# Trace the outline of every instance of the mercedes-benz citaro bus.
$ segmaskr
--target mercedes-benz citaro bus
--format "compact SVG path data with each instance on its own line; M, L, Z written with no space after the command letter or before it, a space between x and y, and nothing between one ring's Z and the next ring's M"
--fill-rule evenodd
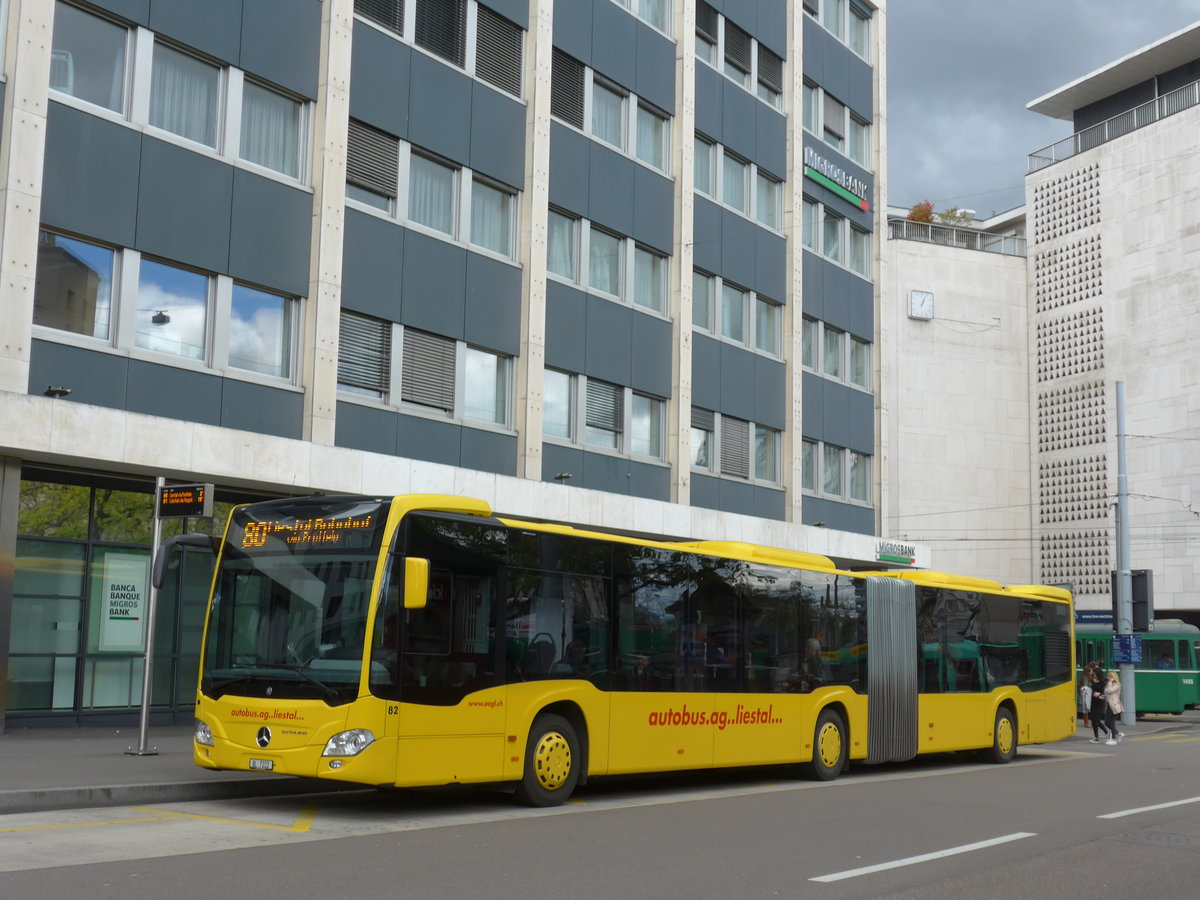
M1061 740L1076 731L1071 597L1065 590L916 571L865 574L840 570L826 557L735 542L675 542L610 534L495 515L484 501L448 496L345 497L316 495L234 508L223 541L189 535L172 538L158 558L155 576L160 584L172 544L212 546L218 554L203 642L194 738L195 762L209 769L267 771L378 787L511 782L520 801L539 806L559 805L589 776L794 763L819 780L835 779L850 760L874 763L906 760L923 753L976 750L999 764L1012 759L1019 745Z

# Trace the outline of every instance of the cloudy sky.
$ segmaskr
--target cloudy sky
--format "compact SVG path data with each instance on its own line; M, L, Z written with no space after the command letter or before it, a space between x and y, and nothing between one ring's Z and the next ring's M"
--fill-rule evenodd
M954 206L973 209L982 218L1024 203L1023 184L1028 154L1070 134L1070 123L1029 112L1026 103L1200 20L1200 0L891 0L888 5L888 81L889 205L907 207L927 199L939 210Z

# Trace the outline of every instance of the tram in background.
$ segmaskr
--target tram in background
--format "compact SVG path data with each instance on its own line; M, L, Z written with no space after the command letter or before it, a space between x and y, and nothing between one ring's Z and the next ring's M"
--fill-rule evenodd
M1135 666L1135 690L1137 713L1162 713L1177 714L1200 705L1200 628L1176 619L1157 619L1151 632L1141 634L1142 662ZM1076 626L1076 644L1077 676L1081 676L1083 665L1098 661L1105 669L1113 667L1113 633L1109 625L1082 623Z

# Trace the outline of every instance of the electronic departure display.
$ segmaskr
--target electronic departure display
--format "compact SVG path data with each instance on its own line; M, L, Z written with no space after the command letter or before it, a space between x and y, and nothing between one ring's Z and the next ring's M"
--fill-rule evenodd
M311 497L267 502L239 508L233 513L227 543L246 554L303 553L333 551L378 550L380 536L387 517L388 502L375 498L337 497Z

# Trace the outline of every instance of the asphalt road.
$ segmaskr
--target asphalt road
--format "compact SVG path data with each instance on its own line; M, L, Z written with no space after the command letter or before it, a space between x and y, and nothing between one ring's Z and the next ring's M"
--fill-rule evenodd
M559 810L531 810L517 806L501 791L465 789L377 792L18 814L0 817L0 897L195 898L283 898L341 896L536 898L859 897L950 898L1193 897L1200 882L1200 726L1130 739L1113 748L1077 740L1026 750L1009 766L990 766L952 755L881 768L860 766L830 785L799 781L786 769L597 780Z

